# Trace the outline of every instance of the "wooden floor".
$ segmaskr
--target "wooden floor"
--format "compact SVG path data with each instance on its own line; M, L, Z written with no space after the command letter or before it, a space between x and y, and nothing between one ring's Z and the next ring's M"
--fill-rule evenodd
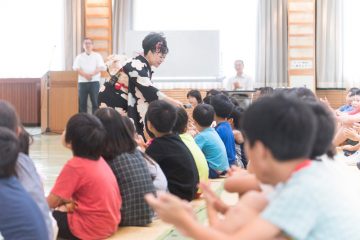
M30 133L37 132L33 135L34 141L30 148L30 155L36 165L37 169L43 180L45 189L45 193L48 194L54 184L57 177L65 163L72 157L71 151L62 146L61 141L61 135L49 134L39 134L40 130L36 129L30 129L29 131Z

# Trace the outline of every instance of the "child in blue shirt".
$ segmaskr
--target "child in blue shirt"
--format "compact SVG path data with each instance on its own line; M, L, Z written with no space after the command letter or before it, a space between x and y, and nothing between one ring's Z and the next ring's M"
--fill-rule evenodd
M228 97L222 94L212 96L211 101L211 105L213 106L215 113L214 119L215 119L217 126L214 128L219 135L225 146L227 154L228 161L230 166L232 165L236 165L236 160L235 141L231 126L227 119L230 115L234 106Z
M200 148L203 152L206 158L207 162L209 166L209 178L218 178L222 174L228 170L229 166L225 146L215 129L210 127L213 121L214 117L214 110L212 106L207 104L200 104L194 109L193 113L193 117L195 124L195 126L199 132L195 137L195 141Z

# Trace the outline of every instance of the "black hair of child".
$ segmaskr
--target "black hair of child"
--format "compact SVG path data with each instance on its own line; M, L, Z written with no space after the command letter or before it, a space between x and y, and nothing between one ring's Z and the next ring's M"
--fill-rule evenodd
M106 137L104 142L104 146L102 155L106 161L111 161L123 153L133 153L137 145L134 139L134 133L132 133L125 123L125 117L121 116L119 112L112 108L100 108L95 112L95 116L100 119L106 131Z
M201 104L197 106L196 106L193 112L193 119L202 127L210 127L212 123L214 120L214 109L211 105L207 104Z
M176 109L177 115L177 119L175 124L173 128L173 132L179 134L185 133L187 127L188 121L188 115L185 109L183 108L177 107Z
M170 133L172 130L176 121L176 110L174 106L167 102L163 100L157 100L150 103L148 108L147 115L147 119L159 133Z
M309 106L300 100L294 97L289 97L279 94L280 95L266 96L261 98L255 102L245 111L241 122L241 126L245 139L249 143L251 147L254 146L255 142L259 141L272 152L274 158L280 161L286 161L301 158L308 158L311 156L317 128L317 123L315 115Z
M20 149L19 142L17 137L14 132L9 129L5 127L0 127L0 178L6 178L17 175L16 174L15 167L18 156Z
M66 128L65 141L67 144L71 144L71 148L74 156L80 157L92 160L98 160L103 152L104 143L106 135L105 129L102 124L98 118L92 115L85 113L78 113L70 118L67 124Z

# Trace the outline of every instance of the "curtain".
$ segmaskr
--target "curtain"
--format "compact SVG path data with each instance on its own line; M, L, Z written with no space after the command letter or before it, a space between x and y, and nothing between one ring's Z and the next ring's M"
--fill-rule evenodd
M133 24L132 18L133 12L133 1L131 0L114 0L113 9L113 28L112 26L113 32L113 52L117 54L125 54L125 35L127 31L132 30Z
M85 4L84 0L65 0L65 4L64 19L65 19L64 26L64 36L65 58L65 70L72 70L73 62L75 58L82 50L82 43L84 36L85 31L84 27L85 17Z
M275 87L288 87L287 67L288 63L287 50L287 0L259 0L257 36L257 65L255 83L255 87L262 87L266 86Z
M340 88L345 87L343 79L343 46L342 42L343 32L342 16L343 10L343 0L317 0L316 17L316 66L317 88Z

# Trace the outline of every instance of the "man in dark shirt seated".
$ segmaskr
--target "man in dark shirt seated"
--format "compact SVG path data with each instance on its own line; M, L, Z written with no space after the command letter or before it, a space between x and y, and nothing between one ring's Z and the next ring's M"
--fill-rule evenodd
M190 201L194 199L196 195L199 178L198 172L193 158L191 153L182 141L179 136L171 132L176 120L176 109L170 104L162 100L158 100L151 103L149 106L146 116L148 129L152 132L155 138L145 152L156 161L157 161L166 176L168 183L168 188L171 193L183 199Z

